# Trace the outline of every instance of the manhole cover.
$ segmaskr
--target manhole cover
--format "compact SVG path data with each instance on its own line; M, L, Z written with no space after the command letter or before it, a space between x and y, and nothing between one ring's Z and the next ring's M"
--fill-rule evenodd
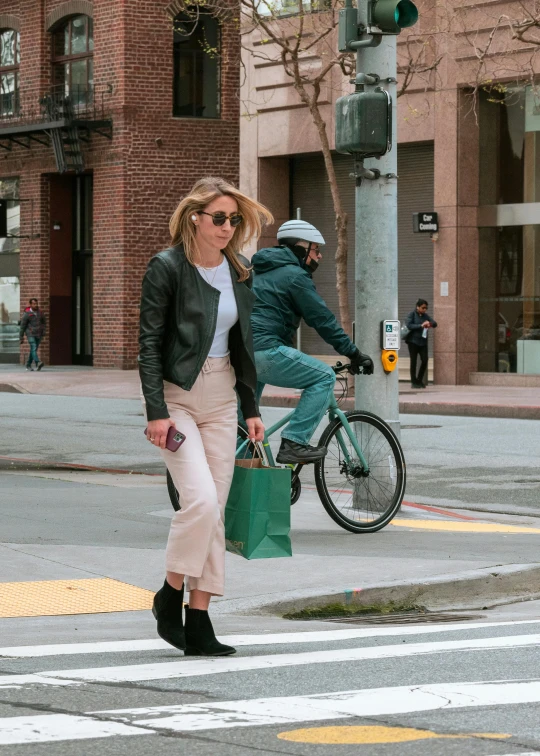
M326 621L351 624L404 624L454 622L483 619L485 615L459 614L440 612L407 612L384 615L361 615L345 617L332 617L326 618Z
M441 425L402 425L400 426L401 430L418 429L435 429L440 428L443 426Z

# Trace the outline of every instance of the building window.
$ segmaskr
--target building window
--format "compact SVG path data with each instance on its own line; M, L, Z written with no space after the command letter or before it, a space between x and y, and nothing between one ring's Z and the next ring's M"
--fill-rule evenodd
M197 14L183 13L176 16L174 26L174 71L173 94L173 115L177 117L218 118L220 94L219 82L220 74L219 65L220 43L219 21L209 14L198 11Z
M479 193L482 224L479 231L479 370L490 372L540 373L540 227L535 214L540 204L540 99L534 87L501 86L495 93L481 94L479 110L480 142L480 180Z
M20 51L20 37L18 32L11 29L0 31L0 117L6 117L16 115L19 109L19 73Z
M264 17L283 17L297 15L304 15L312 13L328 11L332 6L330 0L260 0L256 7L257 14Z
M92 97L93 89L93 21L89 16L80 15L71 18L53 32L53 83L61 95L69 96L73 105L77 107L83 106L89 103Z

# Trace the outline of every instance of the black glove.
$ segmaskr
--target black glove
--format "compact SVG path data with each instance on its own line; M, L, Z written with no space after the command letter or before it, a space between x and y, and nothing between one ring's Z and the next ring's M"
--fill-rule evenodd
M351 366L351 372L356 375L359 375L361 371L366 375L371 375L374 370L373 360L367 355L357 350L357 353L350 358Z

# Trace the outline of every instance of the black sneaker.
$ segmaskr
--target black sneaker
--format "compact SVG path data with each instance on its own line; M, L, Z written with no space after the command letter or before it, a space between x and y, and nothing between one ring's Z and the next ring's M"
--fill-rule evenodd
M40 361L38 364L37 369L37 371L41 371L41 370L44 366L44 362Z
M326 447L315 447L307 445L302 445L287 439L282 439L281 445L276 458L276 461L281 464L307 464L317 461L325 456L327 452Z

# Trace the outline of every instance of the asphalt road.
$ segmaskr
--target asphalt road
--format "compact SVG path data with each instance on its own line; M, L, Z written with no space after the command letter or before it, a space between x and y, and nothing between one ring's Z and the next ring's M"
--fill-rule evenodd
M420 503L498 512L520 512L540 515L540 421L439 416L403 415L401 436L408 467L407 499ZM2 433L0 439L0 456L42 460L158 473L163 470L159 454L143 437L144 418L138 401L9 394L0 394L0 415L2 419ZM263 408L263 419L269 426L287 411L279 408ZM306 470L302 479L309 484L311 475ZM324 427L324 421L315 435L317 439ZM14 466L0 460L3 467ZM274 436L274 446L280 439Z
M201 756L260 754L407 756L526 754L540 751L540 685L536 673L540 659L540 619L524 624L479 625L473 624L377 628L327 623L315 636L306 627L291 634L234 636L238 655L218 660L187 658L155 641L146 650L132 650L133 644L114 643L106 652L97 644L71 650L68 643L54 648L25 647L22 659L18 648L0 648L0 745L5 756L78 754L108 756L186 753Z
M89 579L112 581L116 587L155 590L163 578L163 552L171 510L163 480L160 454L143 440L144 419L138 402L0 394L2 423L0 491L2 526L0 549L0 606L11 588L18 613L0 616L0 745L3 754L111 756L184 753L213 756L275 754L397 756L489 756L540 752L539 699L540 601L474 612L479 618L455 624L395 626L292 621L252 611L261 599L280 599L291 589L316 592L394 580L413 580L494 565L538 560L538 485L534 482L540 456L538 422L407 416L402 433L409 471L408 502L394 523L372 537L347 534L330 520L318 501L308 470L303 474L304 492L292 512L294 558L249 562L227 555L228 595L213 606L217 631L238 646L237 656L218 660L187 658L160 642L150 611L119 611L118 607L95 612L25 616L42 597L44 581L67 581L69 590L85 590ZM133 475L56 468L57 462L150 473ZM273 423L284 411L267 408L263 419ZM528 513L526 517L500 514L515 509ZM498 514L484 512L464 511L483 507ZM471 529L456 533L454 523ZM12 591L16 581L30 583ZM450 516L440 509L455 506Z

